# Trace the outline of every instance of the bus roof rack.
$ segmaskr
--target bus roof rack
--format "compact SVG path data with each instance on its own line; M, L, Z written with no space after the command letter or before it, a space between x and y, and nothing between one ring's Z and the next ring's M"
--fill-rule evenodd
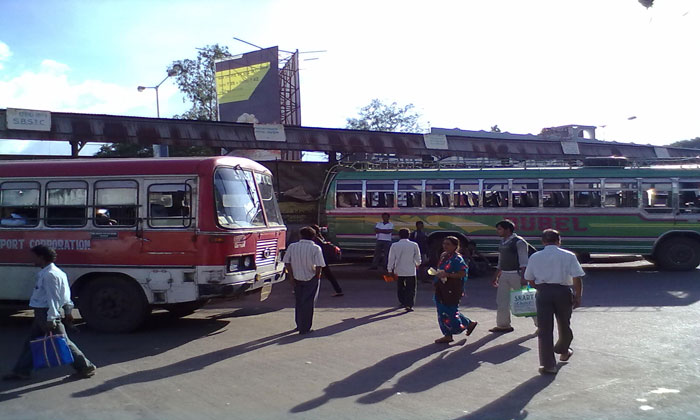
M644 167L660 165L700 165L700 156L694 157L677 157L634 159L619 156L599 157L592 156L588 157L565 159L541 159L487 158L471 158L455 157L436 160L429 160L417 158L404 158L400 157L375 155L365 160L341 160L338 164L339 169L346 170L398 170L407 169L411 170L424 169L436 170L445 169L519 168L523 169L532 168L552 168L559 167L572 168L585 166L590 167Z
M583 160L583 166L590 167L625 167L629 166L629 161L627 158L619 156L612 156L608 157L588 157Z

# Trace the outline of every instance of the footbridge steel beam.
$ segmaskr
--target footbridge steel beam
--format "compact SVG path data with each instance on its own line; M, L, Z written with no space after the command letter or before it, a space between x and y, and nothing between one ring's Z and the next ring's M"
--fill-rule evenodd
M569 147L565 154L563 141L546 139L535 136L519 136L528 138L495 138L491 133L468 135L446 135L447 149L428 148L423 134L351 130L343 129L284 126L284 141L257 141L253 124L123 116L52 112L50 131L8 129L7 124L7 111L0 108L0 139L67 141L78 147L88 142L113 143L155 144L222 147L229 150L244 149L288 150L351 153L370 153L393 154L404 157L419 156L459 156L472 158L557 159L572 159L593 156L625 156L631 159L653 159L659 157L659 146L599 141L575 142L578 146L578 153L572 153ZM665 147L663 154L672 158L697 156L699 150Z

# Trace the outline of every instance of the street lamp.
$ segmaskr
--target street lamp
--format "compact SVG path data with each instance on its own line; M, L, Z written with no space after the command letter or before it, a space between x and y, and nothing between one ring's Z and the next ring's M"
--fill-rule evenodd
M137 89L140 93L147 89L154 89L156 94L157 116L160 119L159 102L159 96L158 91L160 86L169 78L176 75L182 71L182 67L177 64L168 70L166 77L162 81L154 86L138 86ZM167 145L163 145L153 144L154 157L169 157L169 152Z

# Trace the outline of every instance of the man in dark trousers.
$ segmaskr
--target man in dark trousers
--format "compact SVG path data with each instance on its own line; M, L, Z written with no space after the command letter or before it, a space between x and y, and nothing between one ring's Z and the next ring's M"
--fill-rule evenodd
M305 227L300 230L301 239L297 242L290 244L283 258L287 271L288 278L294 287L295 299L295 320L299 334L307 334L311 331L315 301L318 295L321 273L325 263L321 248L313 240L316 234L313 228Z
M416 269L421 263L421 258L418 244L409 240L410 233L408 229L399 229L399 241L391 245L389 254L387 271L397 275L397 291L399 302L407 312L413 311L417 286L416 281Z
M534 281L537 291L536 300L538 324L538 335L540 366L540 374L557 374L555 353L560 354L560 361L565 362L572 356L573 350L569 347L573 339L573 333L570 327L570 321L573 309L580 307L582 295L582 278L585 274L580 265L574 253L560 248L561 240L559 232L553 229L546 229L542 235L542 241L546 248L531 255L524 277L529 281ZM553 339L553 319L555 315L557 321L559 336L556 345Z
M57 256L55 250L43 245L37 245L31 249L32 255L35 265L42 268L38 273L35 287L30 300L30 305L34 310L34 316L29 335L24 344L19 358L11 373L4 376L3 380L18 380L29 379L33 368L33 360L30 345L30 341L49 333L65 335L68 346L74 358L73 368L77 371L73 376L77 378L88 378L95 375L96 367L83 354L77 346L69 340L64 326L61 320L61 308L72 308L70 289L66 274L54 264ZM66 314L70 320L70 315Z
M392 243L393 223L390 222L390 217L389 213L382 213L382 221L377 223L375 226L376 242L373 260L370 269L376 270L380 265L384 271L387 266L388 254Z
M432 280L429 279L427 275L427 266L429 262L428 253L428 238L424 230L424 222L418 220L415 224L416 230L410 233L409 240L418 244L421 256L422 263L417 270L417 276L418 280L428 283L432 283Z

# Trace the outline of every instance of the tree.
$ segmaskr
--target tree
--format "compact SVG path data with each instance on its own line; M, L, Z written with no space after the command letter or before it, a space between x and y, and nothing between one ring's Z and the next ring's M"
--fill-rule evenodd
M689 140L684 140L675 142L669 145L670 146L674 147L691 148L695 148L700 149L700 137L696 137L696 138Z
M189 100L192 104L191 109L182 114L173 116L173 118L199 120L218 120L218 111L214 64L216 60L230 56L227 48L215 44L198 49L197 59L187 59L175 61L168 67L167 73L173 75L180 91L184 94L183 102ZM153 157L152 147L126 143L104 144L94 156L101 157ZM170 146L170 156L212 156L220 154L218 149L204 146Z
M403 106L399 106L395 101L388 105L382 102L378 99L373 99L370 104L360 109L359 114L357 118L348 118L346 128L358 130L379 131L414 132L415 133L423 131L419 123L420 115L414 111L414 105L410 104Z
M115 143L111 144L103 144L94 156L102 158L117 157L137 157L142 158L149 157L153 157L153 148L150 146L145 146L140 144L126 143Z
M198 54L196 60L188 59L175 61L168 67L168 72L175 72L175 81L184 96L183 102L188 99L191 103L191 109L182 114L174 116L175 118L218 121L218 111L214 61L228 57L230 54L227 47L214 44L198 49Z

